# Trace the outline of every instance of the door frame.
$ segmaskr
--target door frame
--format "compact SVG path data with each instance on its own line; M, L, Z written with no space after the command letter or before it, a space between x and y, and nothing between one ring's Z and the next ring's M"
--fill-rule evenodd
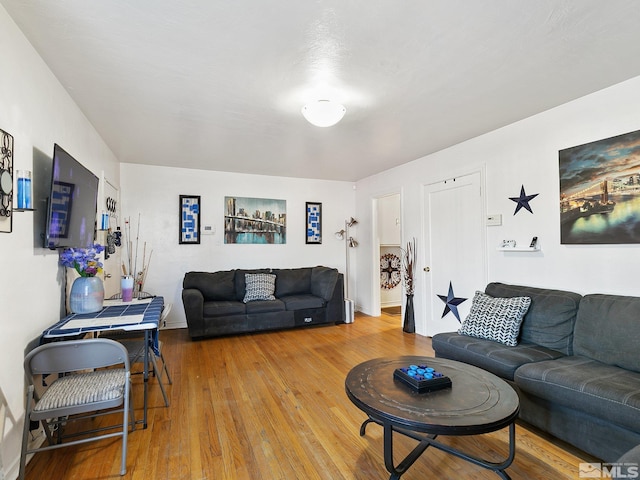
M400 186L383 192L379 192L371 197L370 201L372 225L371 231L372 239L372 252L371 261L373 266L372 270L371 295L372 303L371 316L381 316L380 279L380 244L378 234L378 226L379 222L378 209L378 203L379 199L393 195L399 195L400 199L400 213L399 211L401 225L400 232L400 244L404 245L404 215L403 190Z

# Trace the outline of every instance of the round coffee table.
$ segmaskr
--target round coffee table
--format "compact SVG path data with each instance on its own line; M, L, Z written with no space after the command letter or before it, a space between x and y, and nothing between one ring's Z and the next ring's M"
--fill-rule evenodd
M507 382L488 372L468 364L440 358L412 356L397 357L372 359L356 366L347 374L345 385L347 395L351 401L369 417L360 427L360 435L365 436L366 426L371 422L381 425L384 430L384 452L385 466L391 474L390 479L398 479L429 446L439 449L480 466L494 471L503 479L511 478L504 470L512 464L515 454L515 421L519 412L519 402L517 394ZM482 434L499 430L509 426L509 455L503 462L495 463L467 454L435 440L438 435L456 436ZM420 394L404 383L394 378L394 372L397 368L425 364L452 379L452 387ZM413 438L419 442L412 452L396 466L393 459L393 432Z

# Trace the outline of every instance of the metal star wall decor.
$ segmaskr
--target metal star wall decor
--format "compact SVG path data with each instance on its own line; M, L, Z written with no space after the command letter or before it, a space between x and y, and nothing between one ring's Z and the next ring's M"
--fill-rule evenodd
M540 194L526 195L524 185L521 185L520 197L509 197L509 199L517 203L517 205L514 214L515 216L523 207L531 213L533 213L529 203L532 199Z
M455 297L453 290L451 280L447 296L439 295L438 296L445 304L445 308L441 318L444 318L449 312L453 312L454 315L461 324L460 316L457 308L460 304L467 300L467 298L463 298Z

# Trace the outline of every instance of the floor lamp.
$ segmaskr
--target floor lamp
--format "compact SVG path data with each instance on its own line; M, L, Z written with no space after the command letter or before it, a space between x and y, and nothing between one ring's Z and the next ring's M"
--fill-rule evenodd
M339 239L344 240L345 244L345 255L346 259L345 272L345 323L352 323L354 320L354 302L349 295L349 281L350 259L350 248L354 248L358 246L358 242L350 235L349 230L350 228L358 223L352 216L349 220L345 220L345 228L335 233L336 237Z

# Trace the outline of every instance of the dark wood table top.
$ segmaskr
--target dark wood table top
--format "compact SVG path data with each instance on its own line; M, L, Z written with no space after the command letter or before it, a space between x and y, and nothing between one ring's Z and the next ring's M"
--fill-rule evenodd
M351 401L373 419L418 432L439 435L472 435L486 433L501 429L514 422L519 412L519 402L517 394L507 382L484 370L464 363L440 358L413 356L371 359L354 367L346 377L345 386L346 392ZM392 376L396 368L425 364L449 377L452 382L451 388L423 393L419 393Z

